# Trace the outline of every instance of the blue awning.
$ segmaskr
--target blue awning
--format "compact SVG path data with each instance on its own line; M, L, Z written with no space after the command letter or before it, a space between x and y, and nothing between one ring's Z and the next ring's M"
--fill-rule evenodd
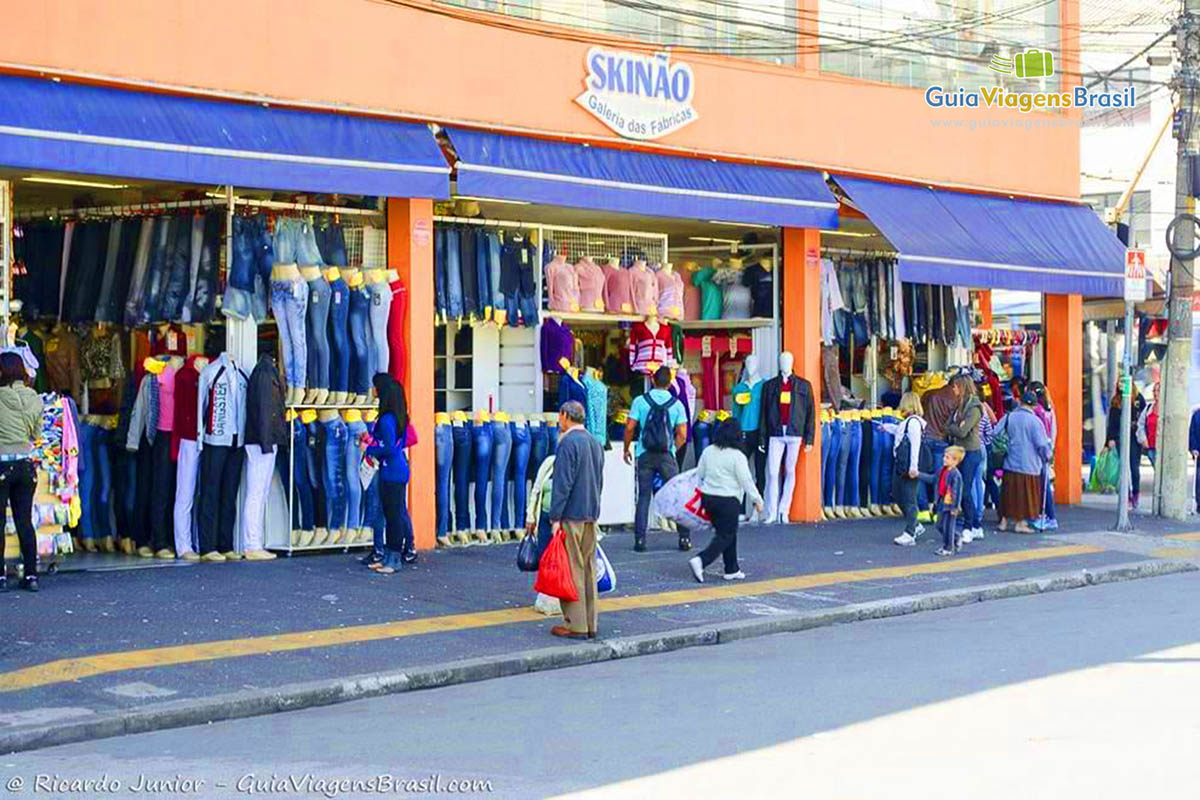
M812 170L741 164L608 148L452 128L447 131L457 153L458 189L459 194L634 214L797 227L834 228L837 224L837 202L820 173Z
M900 276L905 281L1097 296L1122 295L1125 247L1089 206L976 194L904 184L889 183L837 175L834 179L899 252Z
M0 166L204 184L227 184L251 188L389 196L447 198L449 194L449 168L434 137L426 125L134 91L15 76L0 76Z

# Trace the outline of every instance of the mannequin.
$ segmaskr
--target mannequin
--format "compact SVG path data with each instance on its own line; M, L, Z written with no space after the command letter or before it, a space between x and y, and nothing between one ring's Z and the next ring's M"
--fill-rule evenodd
M388 371L390 360L388 329L389 314L392 301L392 293L388 282L387 271L379 269L364 270L365 286L371 297L371 303L368 317L369 333L372 345L372 362L374 370L370 376L372 383L375 373ZM374 402L377 398L373 383L368 393L368 402Z
M675 270L673 264L668 262L661 265L657 273L658 299L657 304L659 314L667 319L678 320L683 319L683 306L684 284L682 277Z
M448 521L448 540L450 544L465 546L470 543L470 532L472 528L469 487L471 478L470 469L472 450L472 428L469 424L469 417L462 411L451 412L453 451L452 473L454 502L453 509L453 519Z
M334 405L346 405L349 399L349 381L351 354L349 327L349 287L341 267L331 266L324 269L324 276L330 285L331 295L329 310L328 330L330 361L330 389L329 402Z
M349 290L349 315L347 332L349 348L349 375L347 404L362 406L369 404L369 393L374 375L378 370L374 362L369 329L369 316L371 304L371 296L364 286L364 274L358 268L343 268L342 273Z
M310 286L295 264L274 264L271 274L271 286L272 310L278 325L282 357L281 365L285 376L287 405L295 405L303 401L308 359L308 346L305 324Z
M328 528L318 526L314 515L312 528L302 528L293 532L294 543L300 547L307 548L316 544L318 539L324 541L328 539ZM317 412L313 409L305 409L299 412L297 424L306 429L302 434L306 440L310 439L308 427L317 421ZM307 480L307 490L311 496L320 477L310 473L306 469L303 477ZM315 459L309 458L306 463L315 463ZM303 517L300 524L303 525Z
M491 415L485 411L480 410L475 412L471 430L474 470L474 503L475 525L472 537L481 544L488 543L490 527L489 510L489 485L491 477L491 468L493 444Z
M324 541L319 534L314 539L314 545L343 543L345 535L346 485L337 481L336 477L337 473L332 466L339 459L344 459L345 435L345 425L338 410L322 409L317 412L317 421L325 428L324 457L325 468L324 475L316 477L323 482L325 493L328 521Z
M765 491L766 477L766 455L765 448L760 448L759 431L761 420L763 382L759 374L758 356L751 354L744 359L741 380L732 388L733 416L738 420L743 436L743 451L747 458L755 465L755 482L760 494Z
M785 350L779 357L779 374L765 383L762 390L762 408L759 429L759 449L767 448L767 477L766 514L768 523L787 523L796 483L795 470L801 447L811 451L815 420L812 386L806 379L793 374L794 356ZM779 487L780 467L786 467L786 479L781 490Z
M574 266L580 294L580 306L583 311L603 313L605 309L603 296L606 280L604 270L589 258L585 257Z
M658 285L656 276L649 268L644 260L639 259L631 266L630 271L634 314L653 316L658 315Z
M609 258L603 267L605 282L603 298L606 311L611 314L632 314L634 311L632 289L632 277L629 271L621 268L618 260L614 258Z
M492 417L492 442L491 485L489 527L487 537L491 543L502 544L508 539L501 526L506 513L505 506L507 498L507 474L512 451L512 431L510 425L512 420L508 414L498 410Z
M577 312L581 310L580 288L578 275L575 268L567 262L562 255L558 253L545 267L544 273L548 299L548 307L551 311L568 312Z
M330 390L330 351L328 327L332 291L320 268L315 266L303 266L298 268L309 289L309 296L306 314L306 332L307 356L306 379L307 389L302 402L307 405L323 405L328 401Z
M342 421L346 424L347 434L345 453L345 460L347 499L346 523L343 529L342 542L348 544L359 544L370 541L370 530L363 525L365 502L365 494L359 478L359 468L363 457L357 441L368 431L361 411L357 409L348 409L341 413Z

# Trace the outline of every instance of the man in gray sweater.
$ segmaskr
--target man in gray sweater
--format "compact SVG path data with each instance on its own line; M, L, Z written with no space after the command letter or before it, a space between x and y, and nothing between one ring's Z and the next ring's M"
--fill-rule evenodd
M553 528L563 530L573 579L579 600L574 602L562 601L563 624L551 629L553 635L568 638L595 638L598 624L597 605L597 577L595 571L596 525L599 515L603 476L604 456L600 444L584 427L586 416L584 406L572 400L562 405L559 415L560 433L556 453L551 504L548 514Z

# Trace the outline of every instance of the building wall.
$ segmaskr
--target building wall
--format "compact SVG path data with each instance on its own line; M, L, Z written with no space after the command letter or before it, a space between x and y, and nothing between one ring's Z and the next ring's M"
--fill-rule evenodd
M286 5L258 0L207 0L203 3L164 3L159 0L107 0L103 3L51 0L34 3L0 0L9 19L20 20L20 34L2 37L0 63L7 69L30 69L88 76L101 81L156 83L166 88L265 96L289 103L337 106L435 121L449 121L600 140L612 138L608 130L573 101L583 86L586 44L564 30L506 19L507 28L478 22L496 18L430 4L423 9L373 0L290 0ZM922 89L889 86L818 74L812 54L801 55L798 66L778 66L738 59L683 54L695 71L698 120L657 145L742 158L795 162L838 170L1021 193L1078 197L1078 128L1059 124L1033 131L994 126L1062 122L1063 116L971 109L951 112L927 107ZM803 0L797 25L809 27L818 0ZM1058 62L1063 73L1077 68L1069 42ZM1062 0L1062 19L1074 20L1079 0Z

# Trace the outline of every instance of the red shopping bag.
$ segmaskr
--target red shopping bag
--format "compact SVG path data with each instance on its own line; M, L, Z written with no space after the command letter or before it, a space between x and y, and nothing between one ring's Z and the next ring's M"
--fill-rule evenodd
M565 534L560 526L554 533L551 541L541 556L534 586L535 591L569 602L578 601L579 597L572 577L571 568L565 542Z

